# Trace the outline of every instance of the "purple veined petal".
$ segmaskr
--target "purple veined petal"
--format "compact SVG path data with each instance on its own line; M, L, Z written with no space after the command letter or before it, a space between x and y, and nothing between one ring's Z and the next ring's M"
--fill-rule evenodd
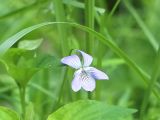
M101 80L108 80L109 79L108 75L101 71L93 67L88 67L84 69L89 73L90 73L90 74L94 79Z
M81 54L83 58L83 63L84 61L83 66L86 67L90 66L91 62L92 64L93 58L93 57L86 53L82 51L78 50L77 51L81 53L79 54Z
M96 86L96 83L94 78L91 77L93 76L88 75L90 74L84 73L82 71L81 78L82 84L82 88L87 91L91 91L90 92L94 90Z
M76 55L70 55L72 56L68 56L61 59L61 63L62 63L76 69L79 69L81 67L81 63L79 57Z
M72 81L72 85L71 83L72 89L75 93L76 92L80 90L82 85L81 76L80 77L81 72L79 70L77 71L76 71L74 75L74 79Z

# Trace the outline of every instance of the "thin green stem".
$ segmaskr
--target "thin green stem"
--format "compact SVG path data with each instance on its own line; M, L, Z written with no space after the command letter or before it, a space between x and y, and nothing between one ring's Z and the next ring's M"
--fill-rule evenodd
M90 28L94 29L94 12L95 0L85 0L85 22L86 26L90 27ZM92 48L93 48L94 38L93 34L87 33L86 36L86 41L85 48L86 46L86 51L91 54ZM90 92L88 92L88 99L92 99L92 93Z
M20 99L21 103L22 116L22 120L25 120L26 107L25 98L26 90L24 86L19 86Z
M93 29L94 29L94 12L95 0L85 0L85 25ZM87 33L86 36L86 48L87 52L91 54L92 49L93 45L94 41L93 43L94 38L93 34Z
M96 12L95 15L95 17L100 27L100 33L105 34L103 35L107 35L105 36L111 40L113 40L113 39L108 32L108 31L106 27L103 26L106 25L106 19L103 18L103 16L99 16L101 15ZM99 49L97 56L97 66L96 64L97 68L101 68L102 66L102 61L104 50L104 45L102 44L98 41L98 51ZM108 16L108 20L110 20L110 19L114 13L120 2L120 0L117 0L117 1L114 6L112 10L111 11ZM101 95L100 97L100 87L99 83L97 83L96 88L96 98L97 100L100 99Z
M63 89L65 84L66 76L67 78L68 68L65 68L64 72L63 79L60 89L58 100L57 104L58 103L62 102L61 101L61 99L63 95Z
M114 13L118 6L121 0L117 0L114 6L108 16L108 19L110 19L110 18Z
M157 79L158 79L159 74L160 70L160 46L159 48L155 62L152 74L151 79L149 83L148 88L146 91L143 101L141 108L140 115L140 120L145 120L144 116L145 116L146 109L149 102L149 100L151 93L152 89L153 89Z
M59 93L58 102L56 103L60 103L61 101L61 99L63 95L63 90L65 83L65 81L67 76L68 70L68 68L65 68L63 73L65 73L63 75L62 82ZM71 49L69 53L69 55L71 55L73 51L73 49Z
M60 38L61 42L60 40L62 53L63 57L65 55L67 55L69 48L68 50L67 39L67 32L66 25L65 24L61 25L63 24L58 24L58 31L60 35L59 34ZM62 0L53 0L54 5L55 9L56 19L57 22L62 22L66 21L64 8L63 5Z

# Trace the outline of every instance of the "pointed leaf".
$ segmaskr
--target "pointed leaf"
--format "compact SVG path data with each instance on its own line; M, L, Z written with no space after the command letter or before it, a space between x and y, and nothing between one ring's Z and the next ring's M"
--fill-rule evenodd
M132 115L136 110L132 109L125 108L117 106L113 106L107 105L104 103L92 100L81 100L76 102L70 103L62 107L55 112L50 115L47 120L83 120L81 119L86 120L122 120L126 119Z
M34 51L21 49L17 48L10 48L3 57L3 61L6 65L7 67L7 71L8 73L16 82L17 83L22 86L22 85L25 86L35 73L42 69L51 68L55 68L59 63L57 59L53 56L47 55L36 55Z
M34 50L38 48L41 44L43 40L44 39L38 39L36 40L24 40L19 42L18 47L19 48L29 50Z

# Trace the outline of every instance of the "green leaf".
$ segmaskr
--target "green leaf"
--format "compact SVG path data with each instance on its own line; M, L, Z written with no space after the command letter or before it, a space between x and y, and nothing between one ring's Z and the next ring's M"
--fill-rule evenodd
M0 59L0 74L6 73L6 67L4 61Z
M19 48L29 50L34 50L38 48L41 44L43 40L44 39L38 39L36 40L24 40L19 42L18 47Z
M44 26L51 24L55 24L59 22L47 22L45 23L44 23L32 26L22 30L22 31L19 32L12 36L6 40L1 44L0 45L0 56L2 56L10 47L24 36L29 33L32 32L32 31Z
M55 56L47 55L40 55L36 57L31 60L30 63L32 66L32 67L40 69L54 68L60 66L60 60L54 57Z
M18 85L23 86L27 85L28 82L32 77L35 73L42 69L53 68L57 67L59 64L59 60L54 57L55 56L45 55L36 55L36 53L34 51L21 49L17 48L10 48L3 57L3 63L5 63L7 67L7 71L10 76L15 80Z
M137 111L134 109L130 109L117 106L113 106L107 105L104 103L92 100L81 100L76 102L70 103L62 107L55 112L50 115L47 120L83 120L81 119L86 120L122 120L127 119L125 118L132 116L130 115Z
M0 120L20 120L20 118L15 111L12 110L8 108L0 106Z

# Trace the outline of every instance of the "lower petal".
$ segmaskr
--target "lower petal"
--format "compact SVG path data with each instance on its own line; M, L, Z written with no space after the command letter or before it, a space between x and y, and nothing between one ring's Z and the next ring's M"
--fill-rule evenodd
M87 91L93 91L94 90L96 86L95 79L94 79L90 76L88 75L87 77L83 78L82 79L82 88Z
M82 85L80 84L82 84L81 81L80 77L80 73L77 73L76 71L74 78L72 82L72 90L76 92L80 90Z

